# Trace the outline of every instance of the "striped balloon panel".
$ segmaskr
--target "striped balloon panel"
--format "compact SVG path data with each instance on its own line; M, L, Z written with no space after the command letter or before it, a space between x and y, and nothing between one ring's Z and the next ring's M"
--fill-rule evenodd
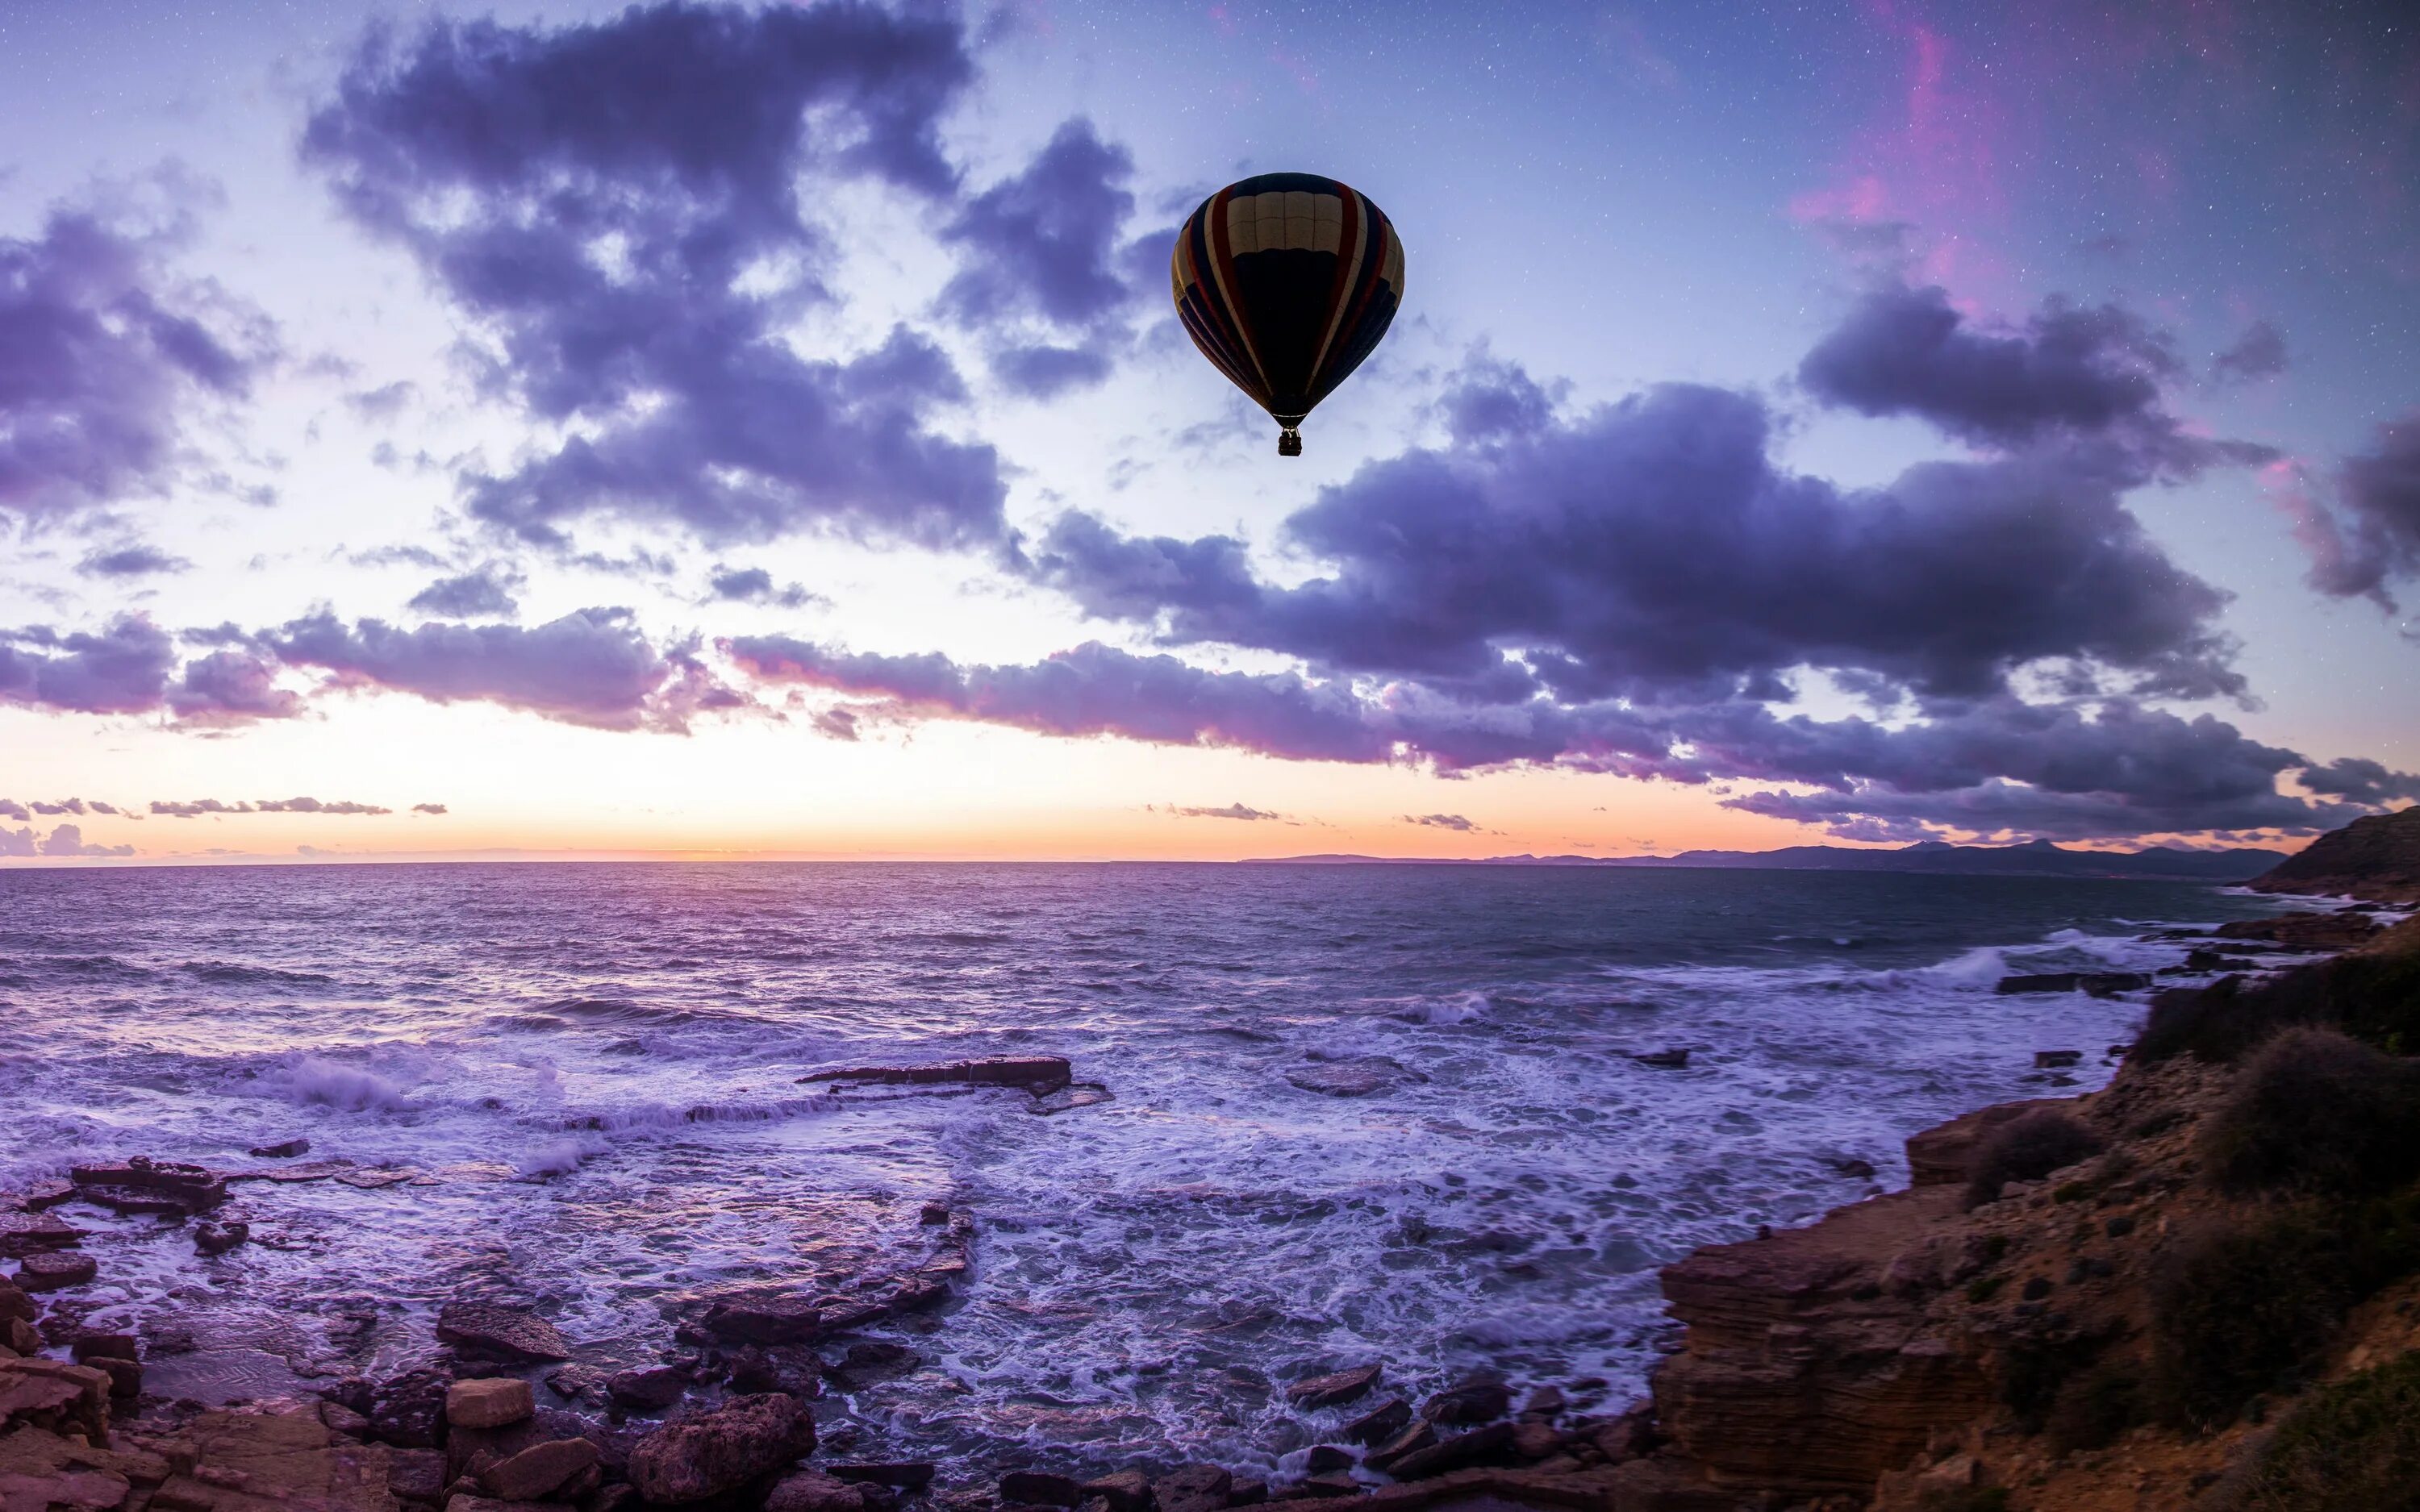
M1203 356L1284 424L1295 424L1358 366L1383 337L1402 300L1404 270L1403 249L1388 220L1367 197L1334 180L1311 175L1280 174L1249 178L1210 196L1188 220L1179 234L1171 263L1173 296L1182 322Z

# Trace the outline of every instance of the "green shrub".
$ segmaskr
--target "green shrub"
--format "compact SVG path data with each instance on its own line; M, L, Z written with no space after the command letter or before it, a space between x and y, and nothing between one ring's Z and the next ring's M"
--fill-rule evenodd
M2409 1512L2420 1504L2420 1353L2409 1353L2391 1363L2352 1376L2314 1394L2275 1432L2226 1503L2233 1512Z
M2005 1183L2014 1180L2035 1180L2100 1152L2103 1142L2074 1117L2051 1109L2038 1109L2012 1119L1992 1134L1979 1150L1966 1196L1967 1208L1994 1200Z
M2344 1195L2381 1192L2420 1176L2420 1071L2331 1028L2295 1027L2276 1035L2257 1052L2200 1135L2203 1165L2223 1189L2237 1193L2286 1191Z
M2159 1416L2180 1429L2210 1429L2229 1424L2257 1394L2297 1387L2327 1343L2355 1293L2338 1233L2310 1211L2287 1209L2245 1222L2215 1221L2184 1237L2160 1257L2150 1279L2151 1396Z

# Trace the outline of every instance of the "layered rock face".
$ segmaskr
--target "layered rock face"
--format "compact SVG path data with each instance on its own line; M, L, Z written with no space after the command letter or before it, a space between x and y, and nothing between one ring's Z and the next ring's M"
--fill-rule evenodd
M2376 903L2420 903L2420 805L2396 812L2366 817L2318 838L2312 844L2247 885L2255 890L2274 893L2341 895Z

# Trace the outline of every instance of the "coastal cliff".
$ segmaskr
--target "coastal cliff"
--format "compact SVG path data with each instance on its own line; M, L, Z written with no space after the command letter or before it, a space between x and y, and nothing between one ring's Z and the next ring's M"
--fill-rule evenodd
M2336 1509L2397 1506L2420 1464L2420 1066L2400 1053L2420 1044L2420 918L2376 933L2357 950L2278 973L2162 995L2116 1079L2098 1094L1987 1108L1910 1139L1911 1188L1842 1208L1805 1228L1699 1250L1663 1272L1663 1287L1684 1338L1653 1380L1653 1428L1663 1447L1616 1469L1606 1504L1615 1512L1734 1512L1772 1506L1928 1512L2198 1508Z
M2397 811L2366 817L2319 838L2309 846L2246 885L2256 891L2344 896L2375 903L2420 903L2420 805Z

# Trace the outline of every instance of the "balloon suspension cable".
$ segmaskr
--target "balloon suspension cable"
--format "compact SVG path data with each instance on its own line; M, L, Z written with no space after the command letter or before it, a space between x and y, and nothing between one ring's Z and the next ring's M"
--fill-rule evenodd
M1300 434L1295 426L1289 425L1282 428L1279 440L1279 454L1282 456L1299 456L1302 453L1302 443Z

